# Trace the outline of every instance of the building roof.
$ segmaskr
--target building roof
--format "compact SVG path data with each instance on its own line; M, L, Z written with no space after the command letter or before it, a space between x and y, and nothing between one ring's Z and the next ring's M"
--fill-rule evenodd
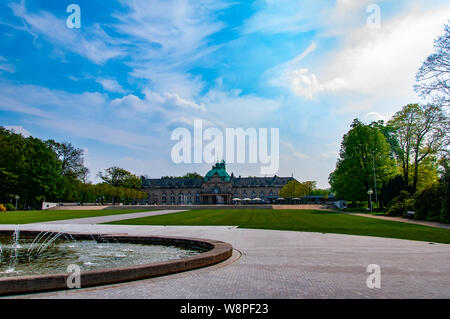
M234 188L235 187L282 187L290 181L295 179L291 177L281 177L275 176L273 177L244 177L246 178L238 177L232 177L231 181Z
M228 182L231 178L229 174L226 171L226 165L225 161L221 161L223 162L218 163L212 167L212 169L206 174L204 179L205 181L209 181L213 176L217 174L221 179Z
M160 178L158 179L147 179L143 180L143 184L142 187L145 188L157 187L160 188L200 188L203 182L203 178Z

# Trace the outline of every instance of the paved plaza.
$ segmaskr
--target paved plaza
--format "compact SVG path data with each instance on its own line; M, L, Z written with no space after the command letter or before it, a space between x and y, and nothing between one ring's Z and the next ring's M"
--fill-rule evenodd
M220 240L232 244L234 248L233 256L223 263L210 267L173 275L121 284L85 289L20 296L14 298L179 298L195 299L200 298L364 298L450 298L450 245L395 239L346 235L267 230L241 229L231 226L227 227L197 226L147 226L60 224L32 224L20 226L22 230L40 230L123 234L194 237ZM368 289L366 282L368 277L367 268L371 263L381 266L381 289ZM17 226L4 225L0 229L13 229Z

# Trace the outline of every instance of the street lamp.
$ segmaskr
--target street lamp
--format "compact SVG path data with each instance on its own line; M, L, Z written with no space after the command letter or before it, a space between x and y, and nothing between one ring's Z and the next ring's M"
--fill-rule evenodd
M20 198L20 196L19 195L15 195L16 202L15 207L16 212L18 208L18 201Z
M373 193L374 193L372 189L369 189L367 193L370 197L370 209L372 215L372 197L371 197Z

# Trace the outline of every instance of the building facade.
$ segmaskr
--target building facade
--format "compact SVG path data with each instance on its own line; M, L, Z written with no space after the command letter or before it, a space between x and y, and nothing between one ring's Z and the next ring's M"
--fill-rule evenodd
M238 202L245 203L274 203L279 197L279 191L290 181L295 179L292 177L248 177L246 178L231 176L226 172L226 163L223 161L213 166L211 170L206 174L204 178L175 178L143 179L143 190L148 193L148 203L152 205L172 205L231 204Z

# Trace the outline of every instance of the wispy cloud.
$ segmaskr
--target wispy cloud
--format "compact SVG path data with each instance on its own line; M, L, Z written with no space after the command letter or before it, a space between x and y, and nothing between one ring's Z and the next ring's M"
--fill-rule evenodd
M118 40L111 38L97 23L91 27L82 27L90 30L82 33L76 29L71 29L67 28L65 19L57 17L47 11L31 12L27 10L25 0L19 3L13 2L9 5L16 17L20 18L25 26L17 28L27 31L37 38L41 37L46 40L70 52L76 53L87 58L91 61L97 64L103 64L111 59L123 56L125 53Z
M0 71L4 71L10 73L15 73L15 68L13 64L8 62L8 59L4 58L5 57L0 56Z

